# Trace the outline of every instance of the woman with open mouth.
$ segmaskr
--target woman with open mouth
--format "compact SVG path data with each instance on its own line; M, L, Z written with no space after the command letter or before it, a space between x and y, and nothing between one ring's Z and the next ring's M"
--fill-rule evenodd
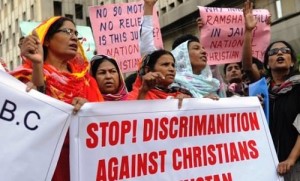
M264 55L264 65L267 71L267 79L269 95L270 112L269 113L269 127L279 162L277 169L278 174L283 175L285 181L290 181L299 180L300 176L300 76L297 63L296 53L290 44L285 41L279 40L281 41L276 41L270 44L267 48ZM251 65L252 55L251 43L253 34L251 33L255 27L257 22L252 13L253 4L248 0L246 1L244 7L245 25L246 33L245 31L244 54L248 56L242 59L249 62L242 62Z

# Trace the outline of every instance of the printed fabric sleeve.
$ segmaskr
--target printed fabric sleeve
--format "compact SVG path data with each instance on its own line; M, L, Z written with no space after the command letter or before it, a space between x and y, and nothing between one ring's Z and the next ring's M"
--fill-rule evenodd
M152 52L156 50L156 48L154 44L153 33L153 16L151 15L145 15L144 17L143 15L143 20L140 31L140 36L139 43L141 56L143 56Z

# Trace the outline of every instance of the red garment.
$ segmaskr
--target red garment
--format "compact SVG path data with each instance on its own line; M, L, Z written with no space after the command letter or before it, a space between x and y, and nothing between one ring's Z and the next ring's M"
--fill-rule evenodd
M90 102L97 102L104 101L97 84L94 78L92 78L88 72L84 70L84 76L77 76L76 73L80 74L83 67L78 66L68 63L69 67L74 73L59 72L52 66L48 64L44 64L44 76L46 88L46 94L50 96L63 101L70 104L74 97L81 97L86 98ZM69 135L67 132L64 142L57 165L53 176L52 181L69 181L70 179L69 151ZM32 68L25 64L21 67L10 73L20 80L25 83L31 80ZM85 66L87 67L87 63Z
M99 102L104 101L97 84L94 78L91 77L88 71L89 69L89 64L86 58L81 44L78 41L78 54L72 59L68 61L68 68L70 72L61 72L51 65L45 63L43 66L44 77L46 89L46 94L52 97L70 104L75 97L81 97L86 99L90 102ZM69 149L69 135L67 132L64 142L60 155L52 181L70 181ZM14 70L11 74L20 80L25 83L30 81L32 76L32 66L30 60L24 60L23 65ZM61 17L53 17L48 20L44 22L35 29L38 35L42 44L44 42L44 38L50 26Z
M52 97L70 104L74 97L79 97L86 98L90 102L95 102L104 101L104 100L98 88L98 86L95 80L88 72L88 62L83 60L79 55L68 62L68 67L72 73L58 71L57 69L49 64L44 63L44 75L46 90L46 94ZM25 83L29 82L31 80L32 72L31 66L25 63L14 71L10 73L14 76L21 81Z
M148 91L145 97L145 100L165 99L170 96L175 97L182 92L177 91L171 92L166 92L162 90L153 88ZM137 100L138 95L140 87L141 87L142 83L140 76L137 76L135 83L133 85L133 89L128 95L127 100Z

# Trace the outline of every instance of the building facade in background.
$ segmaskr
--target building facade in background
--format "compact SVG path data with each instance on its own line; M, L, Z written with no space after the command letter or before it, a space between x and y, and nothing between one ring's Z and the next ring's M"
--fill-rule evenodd
M72 18L77 25L85 25L90 26L90 20L88 14L88 6L125 2L133 2L138 0L0 0L0 31L2 35L2 41L0 45L0 57L4 58L10 70L14 69L21 64L20 53L18 46L19 38L22 36L18 25L22 21L42 21L52 16L57 15L66 16ZM197 6L224 7L235 7L242 8L244 0L158 0L158 11L164 44L165 48L170 50L174 39L183 34L191 34L198 35L196 20L199 15ZM300 22L300 2L297 0L253 0L255 8L268 9L272 15L272 24L271 31L272 33L271 40L283 39L291 43L297 52L300 53Z

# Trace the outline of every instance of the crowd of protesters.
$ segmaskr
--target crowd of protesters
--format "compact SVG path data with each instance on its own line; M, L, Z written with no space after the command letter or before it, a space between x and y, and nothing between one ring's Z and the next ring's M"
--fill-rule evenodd
M183 35L174 40L172 51L155 48L152 33L153 29L152 12L157 0L144 0L144 15L140 33L140 47L142 58L136 72L125 80L116 59L107 55L97 54L89 61L86 57L81 44L78 40L78 34L75 24L71 19L64 17L52 17L36 28L31 35L21 38L19 46L21 51L22 65L14 70L8 71L4 58L0 58L0 69L9 73L32 88L52 97L73 105L75 114L85 102L91 102L138 100L168 99L170 98L179 99L179 110L182 99L193 98L209 98L217 101L220 98L227 97L248 96L248 85L259 80L264 76L267 80L270 101L270 114L269 127L279 161L277 169L279 175L283 175L286 181L296 180L300 178L300 136L294 124L300 113L300 77L297 64L296 53L291 45L284 40L272 42L265 51L264 60L259 60L252 56L252 32L257 23L252 13L253 4L248 0L244 4L243 12L245 20L245 28L242 61L223 65L223 78L214 77L211 68L207 62L207 54L198 37L191 35ZM65 139L53 180L70 180L69 169L69 140L67 135Z

